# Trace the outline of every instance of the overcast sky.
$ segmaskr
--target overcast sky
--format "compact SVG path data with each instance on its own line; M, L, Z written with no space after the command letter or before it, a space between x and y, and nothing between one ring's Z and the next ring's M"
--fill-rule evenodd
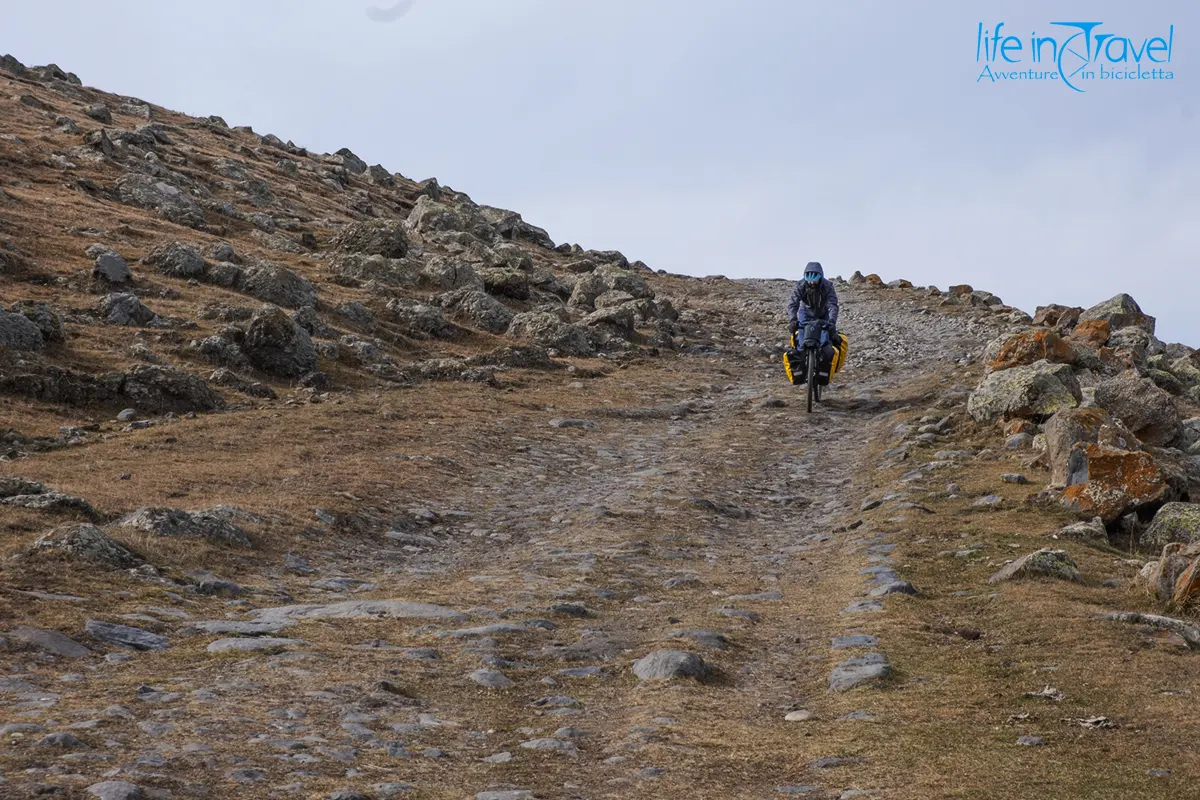
M807 260L821 260L830 275L872 272L925 284L971 283L1029 311L1047 301L1086 306L1125 290L1159 320L1159 336L1199 346L1200 166L1196 72L1200 5L1189 0L1033 2L725 0L206 0L201 2L43 0L5 5L0 47L28 64L54 61L89 84L197 115L215 114L324 153L348 146L364 159L417 179L433 176L480 202L514 209L561 241L620 251L655 268L688 274L795 278ZM1029 36L1070 36L1053 21L1103 21L1094 32L1128 37L1137 46L1175 26L1169 80L1090 81L1079 94L1058 81L978 82L977 25L1001 23L1024 43L1016 69L1029 69Z

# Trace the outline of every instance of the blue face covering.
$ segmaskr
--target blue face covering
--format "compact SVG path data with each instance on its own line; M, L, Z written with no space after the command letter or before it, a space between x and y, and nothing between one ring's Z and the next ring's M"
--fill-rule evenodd
M804 281L811 283L817 283L820 279L820 274L815 272L809 272L804 274Z

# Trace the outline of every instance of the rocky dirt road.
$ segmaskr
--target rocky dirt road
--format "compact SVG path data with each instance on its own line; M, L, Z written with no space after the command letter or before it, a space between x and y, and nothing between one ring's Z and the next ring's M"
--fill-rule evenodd
M886 642L862 633L863 620L886 612L893 593L912 591L890 561L894 543L868 526L846 531L863 500L858 482L897 410L927 413L933 426L948 414L935 406L939 376L996 333L993 327L845 286L842 328L852 337L851 362L819 411L808 416L777 362L783 282L728 283L720 292L728 337L698 351L620 370L604 380L566 381L572 403L526 398L540 423L531 426L501 417L443 457L472 477L432 494L380 543L329 551L323 563L288 563L292 574L245 581L246 596L224 601L130 591L118 610L147 639L72 673L72 658L42 655L0 680L6 703L0 718L0 794L19 798L50 787L107 798L232 796L243 797L761 797L782 793L810 797L905 797L902 775L882 782L855 730L879 724L870 686L891 674Z

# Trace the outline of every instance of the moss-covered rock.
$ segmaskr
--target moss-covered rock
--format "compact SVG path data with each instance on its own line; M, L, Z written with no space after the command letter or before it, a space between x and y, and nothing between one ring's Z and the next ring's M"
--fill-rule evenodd
M1157 550L1172 542L1189 543L1200 541L1200 504L1173 502L1166 504L1158 511L1150 525L1140 538L1140 546Z
M1002 419L1020 418L1043 419L1063 410L1078 407L1082 399L1081 388L1070 366L1063 364L1052 364L1044 360L995 372L986 377L968 399L968 411L975 420L981 422L992 422Z
M1045 548L1034 552L1009 563L990 578L988 583L995 583L1019 578L1044 577L1076 582L1083 582L1076 564L1065 551Z

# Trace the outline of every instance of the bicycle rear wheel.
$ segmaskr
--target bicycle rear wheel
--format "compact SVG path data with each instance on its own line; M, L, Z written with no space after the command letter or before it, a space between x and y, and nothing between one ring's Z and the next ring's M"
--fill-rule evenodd
M812 413L814 399L815 399L819 390L816 385L817 371L817 354L815 349L808 349L807 372L807 409L808 413Z

